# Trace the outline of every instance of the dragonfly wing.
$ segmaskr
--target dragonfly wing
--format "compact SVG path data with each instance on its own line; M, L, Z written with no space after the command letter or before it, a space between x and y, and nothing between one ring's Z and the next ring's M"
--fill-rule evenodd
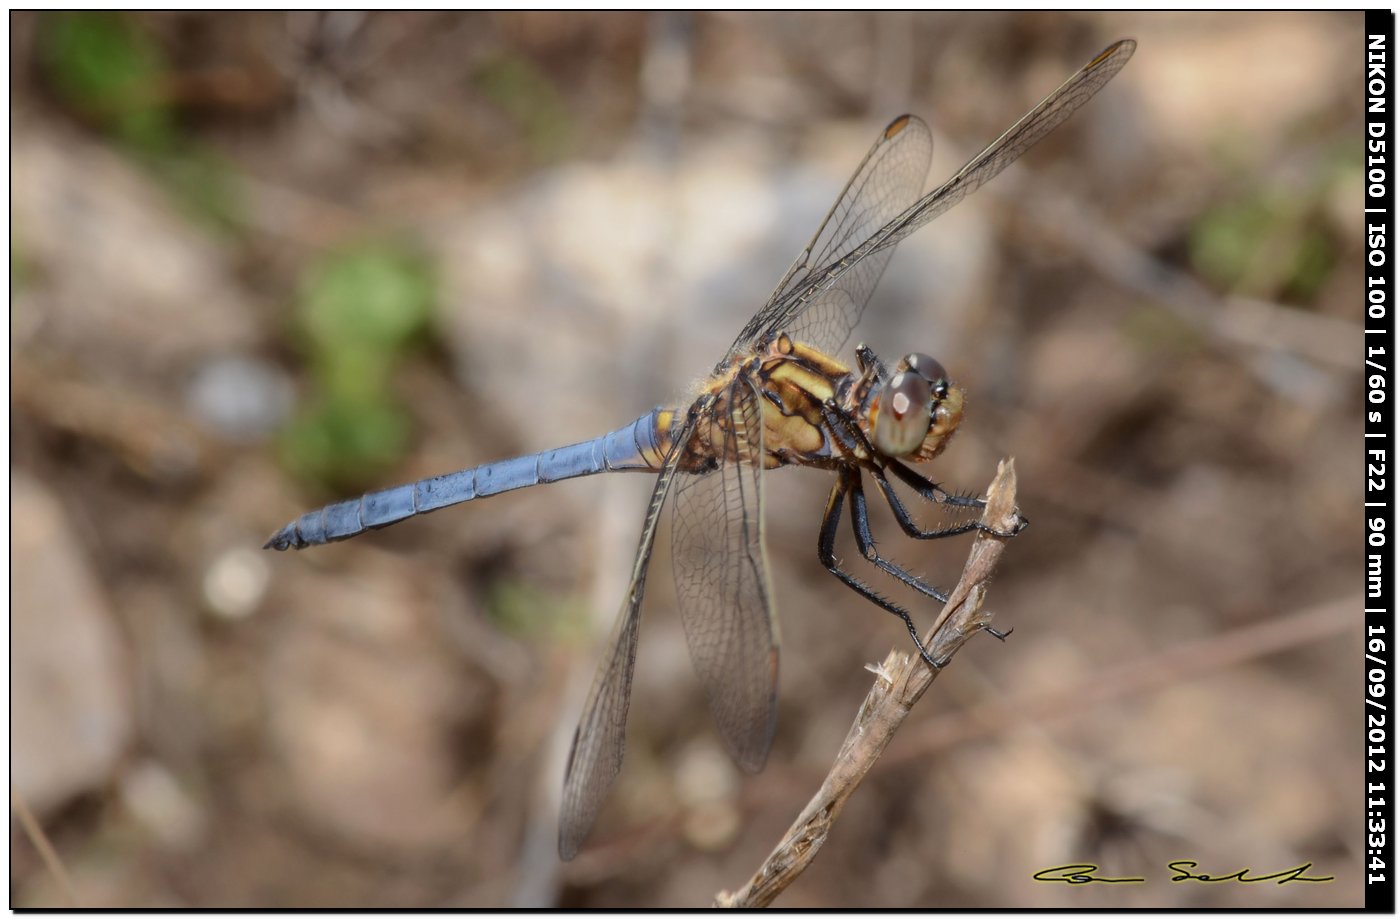
M672 484L684 447L696 425L689 420L678 434L655 483L643 526L630 583L620 612L583 709L583 713L575 733L566 768L559 829L559 854L563 860L572 859L592 826L622 765L625 731L635 661L641 605L660 512Z
M1136 41L1125 39L1112 44L1068 79L939 187L928 193L874 237L869 251L875 254L895 245L903 238L944 213L997 175L1090 100L1124 67L1136 49Z
M716 400L713 411L701 417L693 436L709 443L720 460L718 469L702 475L682 475L676 484L672 552L678 604L692 659L721 736L736 762L746 771L757 772L766 762L776 723L778 633L764 544L763 499L763 420L761 399L748 379L740 375Z
M806 248L799 255L763 308L752 318L732 347L731 354L744 350L769 330L787 330L804 342L828 352L839 351L858 320L892 253L867 260L859 272L849 272L840 282L818 291L812 299L799 303L796 296L812 288L825 267L843 257L900 214L917 199L926 181L932 150L932 136L926 124L916 116L904 115L891 122L877 139L850 179ZM803 321L794 324L800 311Z
M1133 40L1121 40L1106 48L941 185L922 197L863 239L854 237L836 248L830 261L811 260L816 267L790 271L774 297L750 322L735 349L786 329L801 341L804 333L828 344L839 337L843 344L898 241L936 218L994 177L1092 98L1130 59L1137 45ZM910 118L892 140L913 129L917 119ZM856 176L871 168L868 157ZM886 131L887 135L902 123L898 118ZM882 149L878 140L872 154ZM851 194L850 185L842 201Z

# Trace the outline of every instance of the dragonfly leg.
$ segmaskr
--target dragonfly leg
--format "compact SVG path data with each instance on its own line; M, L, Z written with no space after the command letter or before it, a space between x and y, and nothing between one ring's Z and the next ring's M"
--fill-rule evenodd
M1000 641L1005 642L1015 629L1010 629L1003 631L997 629L987 624L981 624L980 629L987 632Z
M889 562L878 555L868 519L868 511L859 473L853 472L848 487L853 519L853 528L858 545L866 559L912 588L944 604L948 603L948 596L946 592L930 585L917 576ZM980 625L979 629L1004 642L1013 630L1001 631L986 623Z
M905 532L913 538L930 539L949 537L973 531L980 531L997 537L1008 538L1017 534L1028 525L1028 521L1018 514L1018 523L1013 530L1004 532L988 527L977 520L945 527L938 527L928 530L920 528L891 487L882 470L870 469L871 474ZM898 462L891 460L886 468L908 485L923 498L931 502L957 507L984 508L986 503L979 499L951 493Z
M910 614L901 607L880 595L864 583L843 569L835 555L835 540L840 521L842 503L850 489L850 484L847 474L843 472L834 486L828 500L819 534L818 552L820 561L827 570L850 588L870 602L903 620L915 645L924 661L936 669L941 669L942 663L933 658L922 642Z
M868 514L863 490L857 473L852 473L853 481L848 485L853 515L853 526L858 544L864 556L883 570L897 578L909 586L945 604L949 601L946 592L930 586L920 578L880 558L875 552L875 546L868 522ZM984 622L978 628L1005 642L1013 630L1002 631ZM938 664L946 663L944 659Z
M947 603L947 593L928 584L924 580L881 557L878 553L869 523L867 504L858 472L852 472L848 484L848 492L852 514L852 526L858 547L865 558L877 567L912 588L942 603Z
M873 369L879 378L887 377L888 374L883 364L874 351L861 342L856 348L856 354L859 368L863 374Z
M853 419L839 410L833 399L826 399L821 408L823 417L830 431L840 442L842 447L849 453L869 452L873 450Z

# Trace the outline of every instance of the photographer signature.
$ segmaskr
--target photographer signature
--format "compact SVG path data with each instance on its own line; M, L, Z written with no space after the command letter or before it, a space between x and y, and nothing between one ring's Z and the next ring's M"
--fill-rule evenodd
M1334 881L1334 876L1318 877L1307 876L1306 872L1313 867L1311 862L1265 875L1251 874L1252 869L1244 868L1231 874L1215 875L1197 871L1199 863L1192 860L1179 860L1167 863L1167 867L1175 873L1168 879L1175 883L1190 881L1205 883L1235 882L1242 883L1255 883L1272 881L1280 885L1291 882L1307 882L1322 883ZM1109 884L1132 883L1144 883L1148 879L1141 877L1102 877L1095 874L1099 866L1089 863L1058 866L1040 870L1033 875L1034 880L1050 883L1055 882L1076 885L1096 883Z

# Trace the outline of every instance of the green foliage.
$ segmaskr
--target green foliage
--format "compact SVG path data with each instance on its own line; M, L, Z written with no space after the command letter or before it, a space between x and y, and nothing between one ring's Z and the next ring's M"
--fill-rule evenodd
M1132 310L1126 316L1122 329L1127 339L1142 350L1150 352L1164 351L1175 353L1187 353L1200 350L1206 345L1200 329L1164 308L1143 306Z
M575 597L555 594L537 588L525 582L512 579L501 579L492 583L485 598L485 614L499 630L524 638L543 638L547 640L581 641L588 636L589 613L585 604Z
M141 150L167 150L174 137L174 125L162 98L167 68L157 46L125 16L110 12L66 12L52 14L44 18L39 38L41 61L55 90L69 106L121 140Z
M313 270L303 292L301 319L305 332L313 342L333 352L362 349L379 356L397 352L422 332L431 317L435 284L427 260L402 248L389 245L370 245L332 254Z
M1328 168L1313 171L1314 181L1307 186L1281 185L1259 189L1244 197L1223 201L1200 216L1190 239L1190 258L1195 269L1219 288L1233 293L1305 304L1311 304L1340 261L1336 238L1328 231L1327 205L1340 186L1355 184L1357 170L1349 151L1339 150Z
M186 212L212 229L220 231L236 231L244 224L244 216L241 205L241 188L238 174L216 151L192 143L183 143L161 155L154 155L146 159L148 166L160 179Z
M11 221L12 229L10 239L10 288L12 296L24 288L30 277L30 264L24 253L17 228L14 228L14 221L12 216Z
M222 160L183 135L168 97L173 77L158 44L141 28L138 20L115 12L55 12L41 18L38 40L40 66L59 99L83 119L118 142L164 184L188 213L216 229L231 229L239 224L237 177Z
M392 391L393 372L408 351L424 339L431 322L436 296L435 278L427 260L406 249L390 245L359 246L331 254L311 270L300 295L295 316L312 374L313 395L283 435L282 459L294 473L339 493L363 489L398 462L409 445L410 424Z
M516 54L502 53L488 60L475 74L476 87L513 120L525 136L527 146L538 160L551 160L560 157L567 149L571 135L567 108L552 82L527 58Z
M1332 242L1304 202L1285 194L1265 193L1243 199L1224 203L1204 213L1191 238L1191 259L1197 270L1219 287L1231 292L1261 297L1309 300L1333 266Z

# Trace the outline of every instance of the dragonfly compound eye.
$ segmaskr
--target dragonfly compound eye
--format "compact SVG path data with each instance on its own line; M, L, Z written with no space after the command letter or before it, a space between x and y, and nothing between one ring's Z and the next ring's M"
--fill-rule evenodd
M947 371L939 361L929 355L918 353L911 353L903 359L897 369L912 371L925 380L929 385L932 393L938 399L942 399L947 393L950 385Z
M932 418L932 391L928 382L916 372L900 372L891 379L880 395L875 423L875 445L881 452L894 457L911 456L920 448L929 430Z

